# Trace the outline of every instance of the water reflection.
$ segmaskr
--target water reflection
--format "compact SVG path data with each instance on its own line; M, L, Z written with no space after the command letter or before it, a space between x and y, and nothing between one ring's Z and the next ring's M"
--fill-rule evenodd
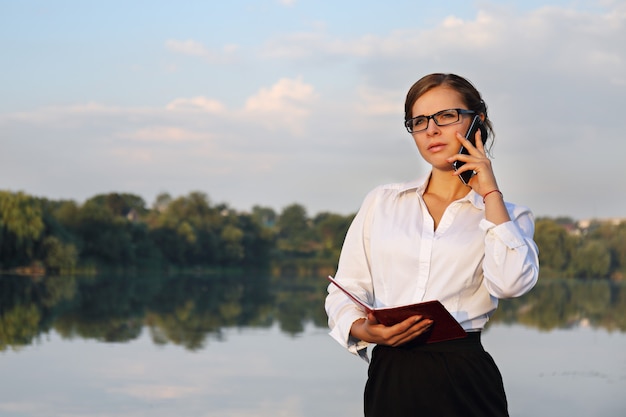
M191 350L201 349L211 340L222 339L222 329L238 327L255 327L268 328L275 324L286 334L297 335L303 332L308 322L326 328L326 316L323 309L326 281L320 278L271 277L263 273L251 273L235 276L197 275L159 276L112 275L97 277L52 277L34 278L18 276L0 276L0 350L15 349L28 345L53 329L62 337L92 339L104 342L123 342L137 339L146 327L154 344L176 344ZM491 323L518 323L543 330L584 325L614 331L626 332L626 285L602 281L579 281L542 281L532 292L522 298L503 301Z

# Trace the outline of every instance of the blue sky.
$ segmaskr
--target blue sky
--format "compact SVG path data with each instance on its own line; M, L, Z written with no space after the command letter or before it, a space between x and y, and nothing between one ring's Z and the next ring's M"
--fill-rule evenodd
M3 52L0 82L0 188L51 198L81 201L100 193L125 192L141 195L150 206L158 193L167 192L176 197L194 191L206 192L213 203L223 202L244 211L257 204L279 210L292 203L304 204L311 216L323 210L346 214L357 210L365 194L377 184L414 179L427 171L402 123L404 95L412 83L429 72L454 72L469 78L483 94L495 126L494 168L505 199L530 206L537 216L626 217L626 182L623 170L626 147L622 125L626 92L626 1L449 1L445 2L270 0L216 2L200 1L0 1L0 47Z

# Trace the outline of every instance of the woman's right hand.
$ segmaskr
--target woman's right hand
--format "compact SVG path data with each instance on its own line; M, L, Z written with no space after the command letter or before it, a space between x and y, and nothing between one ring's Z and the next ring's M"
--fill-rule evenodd
M378 322L372 313L369 313L367 317L356 321L352 324L350 333L354 338L371 343L395 347L406 343L416 338L424 333L429 329L433 322L432 320L426 319L419 315L410 317L401 322L391 326L386 326Z

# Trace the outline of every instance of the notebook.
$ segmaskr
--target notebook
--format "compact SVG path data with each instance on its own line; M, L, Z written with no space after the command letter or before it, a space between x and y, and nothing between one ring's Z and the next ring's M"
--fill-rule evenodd
M428 301L414 304L390 307L375 308L362 301L336 281L332 276L328 276L328 280L335 285L349 297L353 302L361 307L365 312L373 314L379 323L389 326L396 324L414 315L419 315L425 318L431 319L433 323L427 334L423 338L425 343L431 343L462 338L466 337L467 333L438 300Z

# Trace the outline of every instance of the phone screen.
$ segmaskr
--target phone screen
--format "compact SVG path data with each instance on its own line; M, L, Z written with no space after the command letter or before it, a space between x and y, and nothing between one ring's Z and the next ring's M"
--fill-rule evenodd
M473 119L468 131L465 136L474 146L475 144L475 137L476 133L480 128L481 134L481 139L484 145L487 138L487 131L479 115L475 115ZM464 184L468 185L470 180L475 173L472 171L465 171L458 176ZM453 166L456 171L466 163L458 160L453 162ZM461 146L458 153L468 155L469 153L465 147Z

